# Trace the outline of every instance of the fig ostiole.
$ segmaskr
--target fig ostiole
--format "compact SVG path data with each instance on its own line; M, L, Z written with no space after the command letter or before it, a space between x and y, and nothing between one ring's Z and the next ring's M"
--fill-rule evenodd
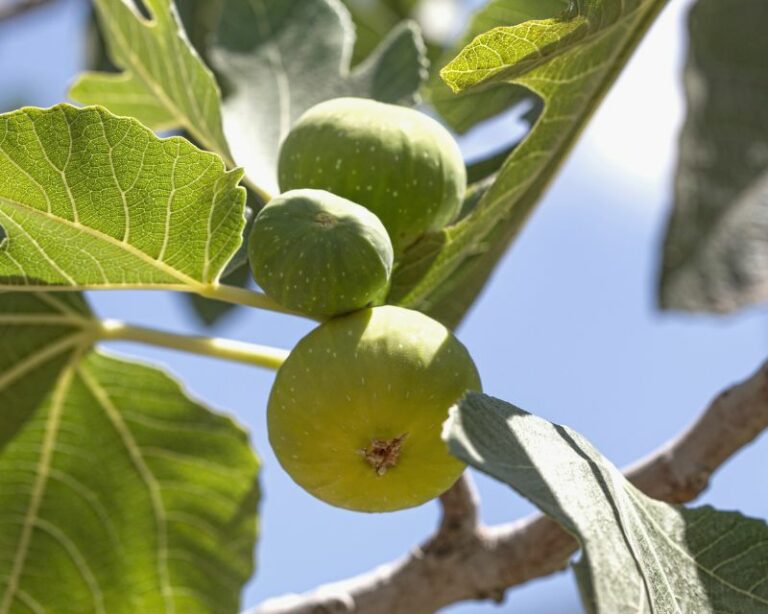
M440 229L455 218L459 211L466 188L466 170L459 147L448 131L435 120L423 113L409 108L358 98L340 98L323 102L311 108L302 115L282 143L279 157L278 174L281 190L304 188L324 189L363 205L376 214L387 228L396 252L400 252L425 233Z
M320 190L304 189L287 192L270 201L259 213L254 222L249 239L249 258L254 278L265 293L287 308L315 317L326 318L360 309L382 296L387 287L393 264L393 248L385 228L376 216L366 208L339 196Z
M441 324L418 312L392 306L370 308L324 322L299 342L278 372L268 403L268 437L279 461L296 483L318 498L337 507L366 512L394 511L423 504L447 490L461 474L465 465L450 455L440 433L449 410L468 390L480 390L480 377L466 348Z

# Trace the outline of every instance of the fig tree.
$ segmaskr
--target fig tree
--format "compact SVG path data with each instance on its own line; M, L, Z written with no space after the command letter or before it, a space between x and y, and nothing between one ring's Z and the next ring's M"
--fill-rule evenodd
M321 188L364 205L379 217L388 231L397 253L428 231L441 229L458 214L466 187L466 170L459 148L448 131L427 115L409 108L358 98L340 98L323 102L311 108L301 116L281 146L278 168L279 182L281 190L301 188Z
M278 372L268 403L268 437L281 465L299 485L318 498L338 507L367 512L393 511L422 504L447 490L463 471L465 465L450 455L441 437L441 428L450 408L469 390L480 390L479 376L467 349L441 324L418 312L392 306L382 306L359 311L323 323L299 342Z
M365 307L386 290L393 264L393 248L384 226L371 211L342 197L320 190L305 189L289 191L270 201L259 213L254 222L249 239L249 257L254 278L266 293L287 308L313 316L329 317Z

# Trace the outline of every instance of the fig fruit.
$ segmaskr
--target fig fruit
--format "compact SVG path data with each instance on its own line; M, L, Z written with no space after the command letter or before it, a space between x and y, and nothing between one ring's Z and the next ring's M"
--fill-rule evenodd
M321 324L298 343L278 372L268 404L268 428L270 442L281 465L300 486L318 498L338 507L365 512L393 511L422 504L446 491L462 473L465 465L450 455L441 437L441 426L448 416L448 410L469 390L480 390L480 377L466 348L443 325L420 313L390 305L362 310Z
M387 228L396 252L400 252L426 232L440 229L455 218L459 211L466 188L466 170L459 148L449 132L429 116L409 108L358 98L339 98L323 102L311 108L302 115L281 145L278 167L280 190L303 188L321 188L359 203L374 212Z
M393 248L385 228L376 216L364 207L339 196L320 190L305 189L289 191L270 201L259 213L254 222L249 239L249 259L255 280L266 293L287 308L312 316L329 317L360 309L386 290L393 264Z

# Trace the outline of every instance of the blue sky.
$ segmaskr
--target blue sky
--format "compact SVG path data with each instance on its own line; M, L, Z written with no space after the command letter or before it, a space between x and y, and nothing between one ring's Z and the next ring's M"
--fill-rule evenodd
M683 114L679 77L684 49L684 12L688 1L673 0L596 116L571 157L458 334L476 359L487 392L581 432L618 466L641 457L681 430L722 387L749 374L765 357L768 339L764 309L722 318L661 313L654 307L658 254L670 202L677 133ZM258 547L259 572L244 594L246 607L270 595L310 589L319 583L340 579L404 554L428 534L438 517L436 504L389 515L365 515L337 510L315 500L294 485L278 466L266 442L265 405L273 375L253 368L121 343L112 350L160 363L183 380L192 394L221 410L231 412L248 428L263 462L262 539ZM66 98L66 88L83 64L84 44L81 32L87 4L79 0L61 0L56 6L0 28L0 103L47 106ZM700 502L768 517L768 493L755 486L755 476L764 474L768 444L764 437L724 467ZM204 332L175 295L136 293L91 293L93 305L102 316L184 332ZM570 575L562 574L511 591L504 605L462 605L447 609L454 614L515 611L519 614L579 612L577 591ZM271 314L241 310L218 326L214 334L288 348L310 328L306 322ZM531 506L505 487L478 476L485 522L509 521L531 512ZM520 129L512 116L475 131L462 143L470 157L493 149Z

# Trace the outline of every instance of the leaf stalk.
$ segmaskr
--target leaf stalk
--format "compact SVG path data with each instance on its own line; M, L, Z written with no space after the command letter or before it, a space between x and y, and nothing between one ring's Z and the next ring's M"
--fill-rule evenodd
M294 311L287 309L263 293L235 286L224 284L216 284L200 288L193 291L203 297L224 302L291 315L305 317L309 317Z
M198 336L189 336L137 326L114 320L104 320L95 325L94 334L98 341L125 341L141 343L206 356L253 365L271 370L278 370L290 352L282 349L227 339Z

